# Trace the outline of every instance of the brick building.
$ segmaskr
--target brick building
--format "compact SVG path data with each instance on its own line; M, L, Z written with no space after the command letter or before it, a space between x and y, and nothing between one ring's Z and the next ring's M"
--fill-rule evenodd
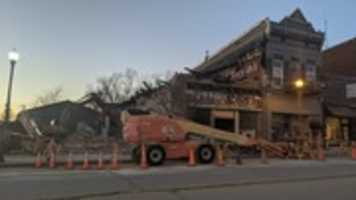
M183 116L205 124L209 124L215 127L253 136L260 136L275 140L279 140L302 135L310 132L309 127L310 122L314 120L321 121L319 78L319 72L321 64L321 49L324 39L324 34L316 30L306 19L300 10L297 9L277 23L267 18L259 22L244 34L235 39L213 55L205 59L200 65L188 70L189 74L176 74L168 85L153 93L146 95L138 95L132 103L136 107L155 111L157 107L162 107L162 102L149 100L153 97L157 99L163 96L169 100L170 113ZM304 87L296 90L294 82L299 79L303 80Z
M345 142L347 143L351 140L356 140L356 55L356 38L355 38L337 45L328 49L323 52L323 66L321 70L321 79L324 83L323 96L323 103L325 116L324 118L326 129L326 138L329 144L339 144Z

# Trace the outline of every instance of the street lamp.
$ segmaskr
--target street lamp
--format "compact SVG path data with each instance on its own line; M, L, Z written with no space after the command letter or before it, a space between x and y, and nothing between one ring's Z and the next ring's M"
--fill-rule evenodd
M7 99L5 107L5 122L9 122L10 118L11 102L12 88L13 82L14 70L15 66L19 59L19 55L16 50L17 49L14 49L8 53L8 57L10 64L10 71L8 87L7 94Z
M299 89L303 88L305 84L303 80L302 79L298 79L294 82L294 86L298 89Z

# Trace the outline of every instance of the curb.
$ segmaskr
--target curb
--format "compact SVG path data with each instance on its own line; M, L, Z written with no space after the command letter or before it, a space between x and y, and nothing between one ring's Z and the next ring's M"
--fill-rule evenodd
M22 163L6 163L6 160L5 163L1 164L0 165L0 169L3 168L34 168L34 163L30 163L26 162ZM127 164L133 163L133 160L129 159L124 159L126 160L120 160L120 163ZM66 163L66 161L57 161L56 164L56 166L64 167ZM76 160L72 162L78 166L82 164L84 162L81 160ZM92 164L96 164L97 162L97 160L95 159L91 159L88 161ZM112 161L109 159L104 159L103 161L106 163L110 163ZM44 167L41 168L47 168L48 163L44 162Z

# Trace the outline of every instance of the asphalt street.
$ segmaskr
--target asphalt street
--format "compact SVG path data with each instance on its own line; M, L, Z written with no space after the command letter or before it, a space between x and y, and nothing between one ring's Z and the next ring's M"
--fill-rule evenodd
M295 182L289 182L268 184L246 185L202 189L196 190L182 190L166 192L133 193L127 194L115 195L104 197L100 197L88 198L91 200L149 200L156 200L160 199L169 200L196 200L200 199L207 200L234 200L238 199L249 200L317 200L321 199L326 200L356 200L356 195L355 186L356 182L356 178L342 178L338 179L333 179L319 180Z
M192 167L187 167L183 165L173 166L167 166L145 170L140 170L136 168L128 168L116 171L79 171L18 169L0 169L0 190L1 200L36 199L105 199L213 199L234 199L238 198L249 199L322 199L356 199L356 162L348 160L329 160L325 162L313 161L271 161L269 165L255 164L239 166L233 165L225 167L217 167L213 165Z

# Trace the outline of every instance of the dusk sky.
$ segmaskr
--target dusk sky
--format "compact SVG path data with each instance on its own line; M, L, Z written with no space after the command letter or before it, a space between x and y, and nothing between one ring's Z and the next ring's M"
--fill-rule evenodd
M63 87L65 97L75 100L82 96L88 84L93 83L98 77L132 68L144 74L153 73L164 73L168 70L172 71L181 70L186 66L193 67L203 60L205 49L214 52L266 17L276 21L291 13L296 7L300 7L307 19L311 22L317 30L325 31L324 21L327 21L327 44L331 46L356 36L356 1L352 0L312 0L299 1L295 0L201 0L99 0L0 0L0 108L2 113L5 102L6 87L8 79L9 67L7 59L7 52L15 47L21 55L21 59L16 69L13 98L14 109L23 104L28 104L37 96L45 91L59 86Z

